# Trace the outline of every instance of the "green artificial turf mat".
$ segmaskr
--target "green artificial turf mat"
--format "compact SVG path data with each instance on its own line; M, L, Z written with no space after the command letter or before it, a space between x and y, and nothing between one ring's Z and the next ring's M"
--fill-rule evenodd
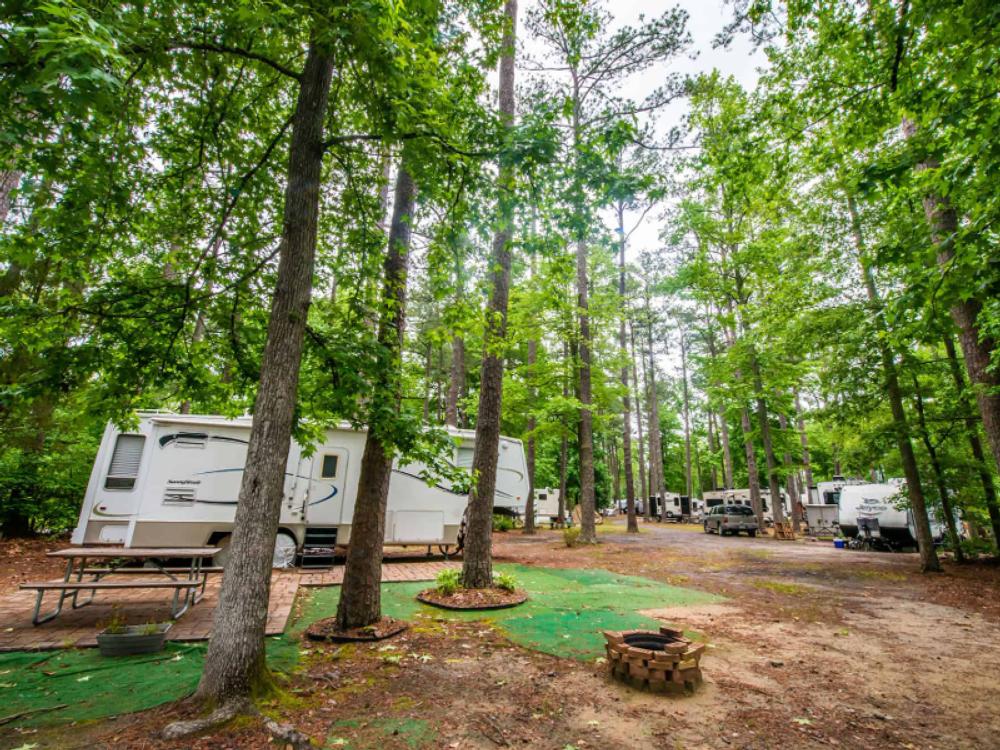
M143 710L184 697L194 691L200 678L207 644L168 642L163 652L129 657L102 657L96 649L70 649L58 651L0 653L0 712L6 717L27 712L24 716L5 724L3 728L40 726L95 719ZM289 672L297 663L297 646L294 640L284 636L267 640L268 665L277 672Z
M428 721L422 719L406 718L382 718L364 722L363 726L361 720L342 720L334 723L331 728L324 747L332 749L339 748L346 750L380 750L384 745L387 737L393 737L402 742L412 750L418 750L431 746L437 736L435 731ZM342 737L347 729L353 736L349 739Z
M700 591L672 586L640 577L621 575L598 569L558 569L499 564L497 571L511 573L529 594L529 601L515 608L487 611L457 611L435 608L415 601L415 594L433 585L429 582L388 583L382 585L382 608L385 615L412 621L421 617L451 620L480 620L495 624L515 643L539 651L561 657L588 660L604 655L604 641L601 631L660 627L658 621L638 614L639 610L694 605L722 601L720 597ZM314 621L334 615L340 591L339 587L313 589L300 617L290 628L296 634Z

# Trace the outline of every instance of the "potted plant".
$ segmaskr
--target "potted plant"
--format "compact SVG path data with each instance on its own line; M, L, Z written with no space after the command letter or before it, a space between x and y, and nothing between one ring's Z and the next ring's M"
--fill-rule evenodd
M173 623L149 623L142 625L128 625L116 610L107 625L96 637L101 655L106 656L120 656L153 653L160 651L164 648L166 635Z

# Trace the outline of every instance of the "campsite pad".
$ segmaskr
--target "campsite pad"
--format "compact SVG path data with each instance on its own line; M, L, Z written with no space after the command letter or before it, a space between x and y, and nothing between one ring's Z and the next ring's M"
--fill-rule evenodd
M194 691L200 678L207 643L168 643L163 652L127 657L102 657L96 649L75 649L41 652L20 652L0 653L0 701L4 718L30 711L0 728L42 726L99 718L143 710L184 697ZM297 643L286 636L267 639L268 666L277 671L289 672L297 662Z
M504 564L495 568L514 575L519 585L528 591L529 600L516 608L486 611L460 611L444 610L419 603L414 596L428 586L426 582L389 583L382 586L383 614L412 621L417 619L478 620L496 624L515 644L560 657L588 660L604 655L603 630L656 629L661 622L638 614L638 610L697 605L722 601L721 597L695 590L676 587L639 577L621 575L598 569L557 569ZM299 633L312 622L335 613L340 587L312 589L302 615L291 627L291 633Z

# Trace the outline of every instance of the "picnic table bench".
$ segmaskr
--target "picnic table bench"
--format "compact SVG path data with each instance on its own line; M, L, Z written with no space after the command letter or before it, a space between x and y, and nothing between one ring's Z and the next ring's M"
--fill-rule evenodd
M173 589L171 616L174 620L184 614L190 606L199 602L204 595L208 572L220 572L221 568L203 566L203 561L219 552L219 547L175 548L77 547L48 552L49 557L66 559L67 563L63 580L21 583L19 588L38 592L31 622L36 626L54 619L61 613L64 602L70 598L73 610L85 606L93 601L98 590ZM59 591L59 599L54 610L42 615L41 608L46 592ZM164 559L189 559L189 565L168 567L160 562ZM112 575L140 576L140 580L103 580ZM149 567L124 567L129 563L141 560ZM90 590L90 597L80 602L79 592ZM107 562L100 566L87 566L87 560ZM141 580L147 576L159 576L154 580Z

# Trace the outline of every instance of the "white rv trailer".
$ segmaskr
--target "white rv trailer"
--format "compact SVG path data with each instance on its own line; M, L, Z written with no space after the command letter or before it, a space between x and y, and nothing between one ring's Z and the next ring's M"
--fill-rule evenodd
M672 492L666 492L662 510L662 516L663 520L681 521L699 518L703 513L705 503L697 498L692 498Z
M854 479L846 479L841 476L835 476L830 481L820 482L814 487L810 488L804 507L806 522L809 533L813 535L836 533L839 517L839 506L841 494L843 487L864 484L864 482Z
M537 488L535 497L534 506L535 521L536 525L543 523L559 523L559 489L547 488ZM570 518L570 514L568 510L564 508L564 518L560 521L564 524L568 522Z
M906 499L906 485L898 480L890 483L849 485L842 488L839 500L839 527L844 536L852 537L858 534L859 519L865 519L867 527L881 538L895 546L916 546L916 533L912 511L904 506ZM938 519L930 517L931 534L935 541L942 540L944 533L944 525Z
M73 544L120 544L137 547L185 547L228 544L244 470L252 418L141 413L137 430L122 433L110 423L106 428L96 458L73 539ZM366 432L343 426L329 431L309 456L294 440L289 450L275 559L287 561L305 547L330 549L349 543ZM385 528L385 545L441 545L446 550L457 545L468 495L439 484L430 487L421 477L422 464L395 465L391 477ZM523 509L528 489L526 460L521 440L501 437L498 463L497 500ZM471 468L475 431L449 429L455 444L454 465Z

